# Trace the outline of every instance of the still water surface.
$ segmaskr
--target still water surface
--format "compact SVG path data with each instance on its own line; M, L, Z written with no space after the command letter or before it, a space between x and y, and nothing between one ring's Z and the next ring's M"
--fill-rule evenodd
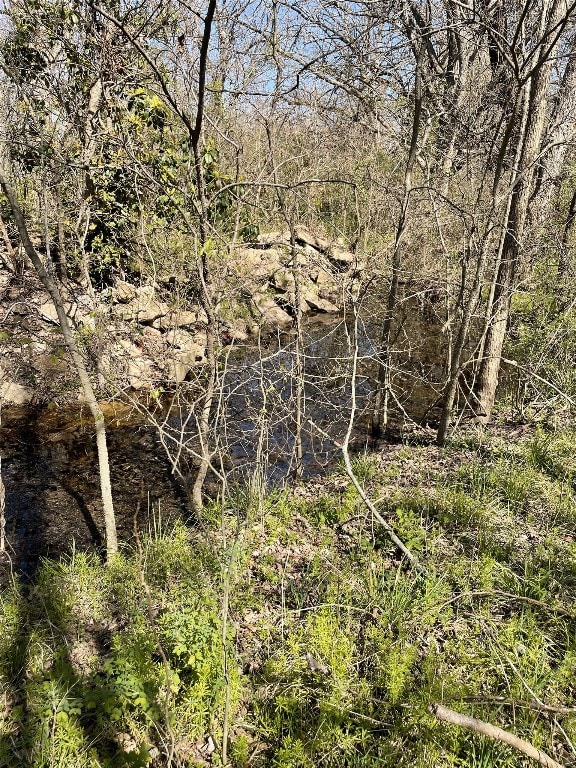
M7 539L14 568L25 573L32 573L40 558L77 550L102 549L103 532L97 460L93 430L87 411L27 408L4 411L0 433L3 478L6 490ZM291 478L294 466L294 404L297 387L294 337L287 335L268 339L263 349L246 348L232 350L223 364L218 413L214 418L212 438L219 444L217 467L229 483L244 482L254 471L258 455L268 486L279 486ZM111 473L120 540L130 541L136 525L141 532L169 526L177 518L192 522L187 494L193 477L197 447L193 417L187 402L194 399L192 391L155 406L153 425L142 412L121 403L106 406ZM340 459L336 442L342 438L350 416L351 394L349 355L350 334L343 319L312 323L305 329L304 446L304 476L328 471ZM406 350L400 337L395 340L403 361L393 381L398 400L392 404L392 423L395 429L431 415L438 387L422 385L421 374L434 381L437 376L438 349L428 344ZM353 438L360 449L364 444L376 363L378 328L368 321L361 325L359 336L360 360L356 391L358 410ZM178 444L183 446L177 472L172 471ZM207 489L217 492L218 479L212 476Z

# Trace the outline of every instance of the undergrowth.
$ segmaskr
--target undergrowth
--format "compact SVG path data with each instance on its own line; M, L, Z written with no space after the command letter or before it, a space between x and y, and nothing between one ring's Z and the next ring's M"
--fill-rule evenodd
M359 457L355 464L373 500L426 569L425 577L409 569L367 513L352 486L340 474L258 500L239 492L222 508L210 509L201 531L179 525L169 534L145 540L137 551L123 553L108 567L87 553L43 563L33 584L10 583L0 599L0 680L2 687L0 766L70 767L222 765L224 738L231 767L338 768L361 766L496 768L528 766L525 758L505 746L436 721L427 708L434 701L513 731L566 765L575 764L576 622L575 467L571 435L538 433L524 443L456 440L444 451L428 446L400 447L381 456ZM228 589L226 625L223 630L223 607Z

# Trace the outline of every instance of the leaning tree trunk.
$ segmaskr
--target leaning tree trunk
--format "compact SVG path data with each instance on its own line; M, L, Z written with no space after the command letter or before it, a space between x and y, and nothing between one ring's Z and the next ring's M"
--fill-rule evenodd
M553 50L549 47L549 37L541 46L541 50L546 49L546 59L542 55L532 71L529 92L526 123L518 138L522 146L516 186L513 191L505 229L504 242L496 276L492 317L487 330L483 358L481 362L476 389L476 413L480 422L485 423L490 420L495 400L502 354L509 318L511 301L522 248L536 162L540 151L548 109L548 96L551 74L551 61ZM547 24L548 36L551 30L556 30L562 19L562 2L558 0L554 4Z
M117 551L117 534L112 496L108 453L104 417L97 400L83 359L75 340L72 328L57 284L52 276L48 273L30 239L22 211L17 201L14 191L1 172L0 175L0 184L9 202L24 249L40 279L55 305L64 341L77 371L86 400L94 421L96 436L101 491L106 533L106 545L107 559L110 560Z

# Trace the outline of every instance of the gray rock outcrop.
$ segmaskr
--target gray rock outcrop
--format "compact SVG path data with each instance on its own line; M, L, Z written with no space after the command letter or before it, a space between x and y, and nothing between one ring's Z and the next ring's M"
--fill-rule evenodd
M76 330L89 366L106 394L126 389L143 390L158 386L183 383L195 367L203 365L206 355L206 313L198 306L178 300L155 284L137 285L120 279L114 286L94 296L79 286L70 286L64 296L66 312ZM306 314L334 314L342 309L345 296L364 266L340 241L333 242L302 227L297 227L293 244L289 232L264 233L253 243L230 246L225 262L227 274L215 277L215 295L223 297L217 310L220 344L249 344L250 337L262 330L288 330L294 323L296 293L300 298L300 311ZM65 401L77 395L78 385L63 344L56 308L34 275L29 273L17 281L9 271L0 267L0 309L3 319L0 331L0 402L17 405L48 400Z

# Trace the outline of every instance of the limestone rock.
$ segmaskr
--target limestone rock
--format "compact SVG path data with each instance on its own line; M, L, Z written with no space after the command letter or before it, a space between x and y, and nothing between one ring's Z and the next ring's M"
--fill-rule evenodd
M326 299L322 298L310 290L305 290L303 293L304 299L312 311L324 313L339 313L339 308L337 305Z
M286 251L281 248L248 248L244 246L232 251L229 267L232 275L249 293L260 292L269 281L272 275L283 266L287 256Z
M194 310L180 310L170 311L165 315L153 322L153 327L162 330L168 330L176 328L193 328L199 325L203 325L207 323L208 319L205 312L199 307Z
M287 292L285 293L278 293L274 298L275 303L292 317L294 313L294 309L296 301L294 292ZM311 308L303 296L302 290L300 296L300 311L305 314L310 312Z
M176 360L185 365L192 366L204 361L205 353L205 347L198 344L189 347L185 350L180 352L176 355Z
M59 320L55 305L51 300L42 303L39 307L39 313L43 320L59 325ZM80 319L78 318L79 312L79 305L75 302L65 302L64 305L65 312L68 317L73 320Z
M275 271L272 276L272 283L277 290L294 292L295 279L293 274L289 269L281 268Z
M188 342L185 349L175 349L171 351L171 355L167 361L165 368L169 380L178 384L185 381L191 369L205 361L205 344L200 343Z
M140 332L144 342L153 341L151 342L161 341L163 337L163 333L155 327L148 325L141 327Z
M205 334L202 333L194 335L185 330L180 328L169 330L164 336L165 342L171 346L183 350L201 345L201 341L206 339Z
M350 267L358 265L359 270L361 267L359 261L356 255L350 251L338 245L333 245L328 249L327 254L330 260L334 262L338 265L342 265L344 267Z
M222 338L225 343L244 343L249 339L250 332L245 323L231 321L226 323L222 331Z
M45 320L52 323L59 324L59 320L54 303L51 301L47 301L40 305L39 310L38 310L41 317Z
M0 401L5 404L18 405L24 405L29 403L33 400L34 391L31 387L27 387L11 381L5 381L0 384Z
M290 230L281 230L267 233L260 233L257 242L250 244L254 247L258 247L258 246L267 248L274 245L278 246L290 242Z
M178 360L169 360L167 366L167 373L168 379L172 382L179 384L185 381L188 374L192 367Z
M253 298L255 304L262 317L263 322L268 325L282 327L292 326L292 318L287 312L280 308L273 298L261 294L257 294Z
M329 240L311 232L305 227L301 225L297 225L295 228L295 233L297 241L301 242L314 248L322 253L326 253L330 250L331 244Z
M169 309L166 303L157 300L151 296L144 293L139 295L134 299L126 304L117 305L116 312L119 316L126 320L141 323L151 323L159 318L168 314Z
M124 281L118 281L112 290L112 296L114 301L118 303L129 303L138 297L139 290L136 286Z
M69 367L68 362L67 355L62 353L58 354L48 352L35 356L32 364L35 370L45 376L51 376L51 377L66 373Z
M129 339L119 339L117 343L119 349L121 353L125 356L127 355L132 358L138 358L142 356L142 350L133 342Z
M151 361L143 357L139 357L130 360L128 364L127 375L129 386L133 389L137 390L149 388L153 381L153 365Z

